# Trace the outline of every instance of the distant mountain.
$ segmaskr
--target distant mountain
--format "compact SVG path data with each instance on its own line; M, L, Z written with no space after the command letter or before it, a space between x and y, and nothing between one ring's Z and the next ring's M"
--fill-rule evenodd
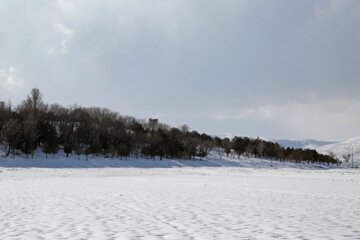
M330 144L334 144L337 142L331 141L321 141L310 139L299 140L283 139L273 139L269 138L264 140L275 142L286 148L287 147L299 148L304 149L315 149L321 146L327 145Z

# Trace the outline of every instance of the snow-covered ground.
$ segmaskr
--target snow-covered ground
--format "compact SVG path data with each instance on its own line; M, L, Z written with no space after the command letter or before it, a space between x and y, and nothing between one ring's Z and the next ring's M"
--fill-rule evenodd
M13 159L0 158L0 239L270 239L360 239L360 171L356 169L346 169L274 162L271 168L269 160L218 158L215 155L203 161L187 161L130 159L126 160L93 158L88 161L73 158L48 159L38 156L34 159L17 158Z
M217 151L211 152L209 156L203 159L187 160L175 159L177 160L167 159L159 160L159 158L153 159L135 158L134 156L125 159L113 158L104 158L101 156L89 156L88 161L82 154L79 159L76 155L70 155L67 159L62 151L54 157L50 156L47 159L44 154L39 151L37 151L34 158L28 158L23 155L18 155L14 158L10 157L6 158L0 156L0 167L23 168L103 168L107 167L118 168L162 168L185 167L236 167L259 168L287 168L310 169L328 169L339 168L339 166L333 165L305 164L296 164L286 161L271 161L267 159L261 159L242 157L239 159L235 155L227 157L223 153L221 157Z

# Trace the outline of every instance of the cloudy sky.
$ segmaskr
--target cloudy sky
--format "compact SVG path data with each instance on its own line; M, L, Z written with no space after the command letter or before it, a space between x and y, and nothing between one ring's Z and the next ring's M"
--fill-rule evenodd
M176 126L186 123L193 129L211 134L225 135L258 136L277 138L336 140L360 135L360 0L224 0L220 1L202 0L54 0L1 0L0 5L0 100L11 100L15 105L26 97L31 88L36 87L42 91L46 102L67 105L75 103L86 106L100 106L141 118L157 117L161 121Z

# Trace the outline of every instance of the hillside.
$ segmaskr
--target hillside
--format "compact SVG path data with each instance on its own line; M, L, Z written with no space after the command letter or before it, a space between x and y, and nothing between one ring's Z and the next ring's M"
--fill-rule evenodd
M360 167L360 137L351 138L341 141L321 141L310 139L299 140L283 139L279 139L263 138L266 140L275 142L279 144L284 147L296 148L309 149L313 149L322 154L333 155L341 161L344 166L349 167ZM350 160L347 162L345 162L344 156L351 154ZM353 164L352 161L352 156L353 158Z
M339 159L345 163L342 163L347 166L351 166L352 164L355 168L360 166L360 137L356 137L358 138L353 138L345 140L340 142L324 145L316 148L316 149L319 153L328 154L333 154ZM344 156L349 154L352 155L348 163L344 162L344 160ZM352 161L352 156L353 158L353 164Z
M67 158L65 153L61 151L53 157L50 154L47 158L42 151L39 150L35 153L34 158L27 158L26 155L20 153L14 158L10 157L6 158L4 157L4 152L0 151L0 167L23 168L109 168L164 168L201 167L209 167L213 168L220 167L257 168L259 169L272 168L280 169L283 168L306 169L329 169L340 168L335 165L325 165L301 163L295 163L288 161L272 161L268 159L250 158L242 156L238 159L235 154L227 156L223 151L221 158L218 150L211 151L207 157L201 159L197 157L195 160L181 159L164 159L160 160L158 157L152 158L137 158L133 156L125 158L105 158L101 155L97 156L89 156L88 161L84 155L82 155L78 158L77 154L72 154Z
M300 162L304 161L313 163L334 164L340 163L330 155L317 154L315 150L307 150L289 148L285 149L278 144L258 138L241 137L235 136L231 139L215 137L192 130L185 124L178 127L171 126L152 117L147 120L123 115L105 108L95 107L83 107L76 105L65 107L58 104L47 104L42 99L42 94L39 89L33 88L27 98L16 106L0 101L0 144L4 145L5 156L14 156L20 151L27 156L32 156L40 147L45 154L57 154L61 148L67 155L75 153L79 155L89 155L126 158L132 156L142 156L146 158L175 159L191 159L207 157L213 148L222 148L226 153L234 152L239 155L253 156L257 158L278 159Z

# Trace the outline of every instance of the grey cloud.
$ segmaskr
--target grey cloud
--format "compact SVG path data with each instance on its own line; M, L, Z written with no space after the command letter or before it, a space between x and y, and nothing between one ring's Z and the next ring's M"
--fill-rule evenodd
M285 0L265 1L238 1L232 0L220 1L155 1L129 0L123 1L71 0L45 1L37 0L27 4L4 0L0 5L0 35L5 37L0 38L0 70L13 66L20 70L25 81L23 88L12 93L0 88L0 95L20 101L31 87L36 86L42 90L49 101L66 104L101 105L129 114L140 116L153 113L175 113L161 116L163 120L175 125L183 121L194 128L199 128L212 133L234 132L273 137L302 137L301 133L306 126L313 131L312 138L340 138L359 133L356 127L347 126L343 133L330 130L331 124L320 129L310 122L293 124L266 118L266 114L242 114L269 105L277 109L289 109L301 105L314 109L314 103L321 102L325 108L333 102L351 102L352 106L360 102L358 92L360 88L360 30L357 23L360 19L360 2L356 0L333 1L321 0L289 1ZM214 119L215 115L232 116L234 111L238 118ZM343 118L353 122L354 115L345 113ZM325 136L326 130L334 133Z

